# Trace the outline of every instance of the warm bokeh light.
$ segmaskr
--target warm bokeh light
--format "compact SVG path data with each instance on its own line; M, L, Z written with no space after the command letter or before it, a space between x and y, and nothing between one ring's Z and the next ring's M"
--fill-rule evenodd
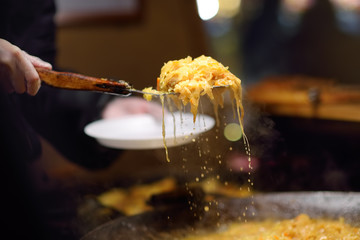
M360 11L360 0L331 0L335 5L346 10L353 10Z
M212 19L218 13L219 9L219 0L199 0L195 1L197 2L198 13L201 19L205 21L208 20Z
M283 0L283 5L286 9L287 10L294 13L301 13L307 10L312 5L314 1L312 0Z
M240 125L236 123L229 123L231 124L227 124L224 130L224 135L227 140L232 141L237 141L241 139L242 135L242 130Z
M231 18L238 14L240 10L241 0L220 0L219 3L219 10L218 14L220 17L227 18Z

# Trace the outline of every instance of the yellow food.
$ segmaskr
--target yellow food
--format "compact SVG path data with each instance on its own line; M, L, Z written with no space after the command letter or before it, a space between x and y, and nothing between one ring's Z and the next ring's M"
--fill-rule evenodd
M152 195L166 192L174 190L176 187L176 183L175 179L171 178L166 178L153 183L141 185L137 185L128 189L118 188L114 188L107 191L98 196L97 199L103 206L109 207L117 210L129 216L145 212L153 209L146 203Z
M248 197L252 194L247 190L249 188L245 185L239 185L232 182L227 182L227 184L224 184L220 181L214 178L209 177L199 182L193 182L188 185L191 187L200 187L208 196L213 195L221 195L231 197L237 197L241 198L244 197Z
M156 90L151 87L147 87L149 88L145 88L142 90L143 92L152 93L158 94L160 92ZM144 96L143 96L147 101L151 101L152 99L152 95L150 94L144 94Z
M223 107L224 99L223 93L229 88L232 101L235 101L236 111L243 137L246 151L250 159L250 149L249 144L243 129L243 119L244 111L242 103L242 95L241 80L238 78L219 62L210 57L203 55L194 59L190 57L178 60L169 61L162 67L160 75L157 79L157 86L156 90L150 87L143 89L144 92L153 93L157 93L161 95L161 101L164 109L164 93L176 93L170 96L177 106L181 109L180 101L184 106L190 104L195 123L198 110L199 101L201 96L207 95L213 104L216 120L218 127L220 122L218 114L218 106ZM165 140L164 121L163 117L163 131L164 145L166 152L166 159L170 162ZM144 94L144 98L150 101L152 98L152 94ZM217 86L224 86L226 87L213 88Z
M236 102L236 106L239 111L239 117L242 121L243 115L243 108L241 100L241 80L238 78L219 62L210 57L202 55L202 56L193 59L189 57L183 59L166 62L161 71L160 76L157 80L157 89L147 88L143 90L146 92L151 92L164 93L173 92L178 94L177 96L185 106L190 103L191 107L191 112L193 113L195 122L198 109L199 100L201 96L206 95L211 99L215 107L215 113L217 116L217 109L218 105L223 106L223 97L222 95L226 88L213 89L214 86L226 86L232 90L232 97ZM151 96L145 94L145 98L149 100Z
M212 233L200 233L185 237L183 240L228 240L232 239L251 240L317 240L360 240L360 228L354 227L344 222L343 219L336 220L316 219L311 219L307 214L301 214L295 218L287 220L277 221L271 220L255 222L239 223L233 223L225 229L222 229Z

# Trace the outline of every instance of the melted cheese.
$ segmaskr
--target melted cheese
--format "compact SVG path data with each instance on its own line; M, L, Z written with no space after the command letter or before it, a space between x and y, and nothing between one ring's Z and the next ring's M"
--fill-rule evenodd
M354 227L344 222L344 219L335 220L317 219L311 219L307 214L301 214L294 218L280 221L270 220L256 222L238 223L234 223L216 232L202 232L191 234L182 240L222 240L235 239L258 240L273 240L308 239L316 239L325 240L334 239L351 240L360 239L360 228Z
M242 97L241 80L229 71L227 67L224 66L213 58L203 55L194 59L190 57L178 60L169 61L162 67L160 75L157 80L157 89L149 88L142 89L144 92L161 94L172 93L176 93L173 95L169 95L180 109L181 102L184 106L190 104L195 123L198 110L199 102L201 96L207 95L213 104L217 125L219 125L218 106L223 107L224 99L223 95L226 90L230 89L230 95L233 101L235 101L236 112L243 132L243 118L244 112L242 102ZM246 150L250 156L249 150L250 151L248 142L245 135L243 133ZM151 101L152 95L148 94L144 94L144 98ZM225 86L227 87L213 88L216 86ZM165 148L166 150L166 145L164 140Z
M241 80L229 71L227 67L225 67L220 63L212 58L207 56L200 56L200 57L193 59L189 57L183 59L170 61L164 64L161 70L160 76L157 81L157 91L151 88L147 88L142 91L154 93L155 92L159 94L173 92L177 94L177 98L186 106L187 104L191 104L191 112L193 113L195 121L198 110L200 96L207 95L215 105L215 113L217 116L217 110L218 106L223 106L223 94L226 88L221 88L213 89L214 86L228 86L232 91L231 97L235 100L241 122L243 118L243 109L241 97ZM145 95L144 97L149 100L151 99L151 95Z

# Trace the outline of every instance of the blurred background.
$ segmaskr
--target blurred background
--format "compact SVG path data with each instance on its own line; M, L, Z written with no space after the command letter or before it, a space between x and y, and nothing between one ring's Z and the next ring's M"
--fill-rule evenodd
M159 0L155 1L137 0L57 0L57 68L93 76L126 80L138 89L155 85L160 70L165 62L190 56L208 55L219 61L242 80L245 114L245 131L250 142L252 158L252 169L247 168L247 156L244 150L243 139L232 141L225 139L224 132L227 124L222 124L211 136L217 136L215 143L200 142L203 148L214 145L218 155L210 156L207 168L217 166L220 154L226 162L217 170L225 181L233 180L238 185L246 184L250 170L254 191L360 191L360 150L360 0ZM197 158L198 146L169 150L170 156L175 156L170 164L166 163L163 150L124 151L108 168L90 171L77 165L71 165L64 168L58 167L67 161L56 155L56 150L49 146L45 150L42 164L54 179L70 186L91 185L83 192L98 194L106 188L125 187L171 176L181 180L196 178L205 157ZM233 121L231 103L227 101L221 113L227 123ZM50 155L53 160L50 164L44 159ZM180 158L176 152L180 151L185 155ZM244 167L244 171L232 171ZM184 158L188 159L185 167Z
M81 1L57 0L57 64L59 68L95 76L126 80L138 89L154 85L164 63L171 60L192 56L209 55L225 65L242 80L246 116L245 129L255 152L254 157L263 159L264 172L261 177L272 177L271 166L279 170L271 186L256 185L271 189L319 189L358 190L357 175L353 170L359 167L359 155L357 150L359 137L359 94L360 27L359 0L284 0L250 1L246 0L172 1L117 0L96 1ZM144 165L156 172L159 166L146 160ZM133 154L139 154L141 160L146 152L131 152L129 158L134 158ZM328 176L328 171L334 174L334 178Z

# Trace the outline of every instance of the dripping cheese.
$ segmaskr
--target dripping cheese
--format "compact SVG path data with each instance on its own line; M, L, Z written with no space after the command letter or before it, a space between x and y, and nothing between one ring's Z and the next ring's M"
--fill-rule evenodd
M143 89L143 91L151 94L144 94L144 98L150 101L154 93L161 95L161 101L164 109L164 94L171 93L176 93L169 95L176 105L181 109L181 103L183 106L190 105L194 123L196 120L200 97L206 95L213 103L217 126L219 126L220 120L218 114L218 106L223 107L224 103L224 92L229 89L231 99L235 104L237 116L242 130L244 143L246 147L246 152L250 159L250 147L243 128L243 119L244 111L242 103L242 95L241 80L232 73L222 64L211 57L203 55L194 59L189 56L183 59L168 61L161 69L160 75L157 79L157 86L155 90L151 87ZM164 121L164 113L163 116L163 135L167 161L170 161L165 140Z
M200 96L207 95L213 103L215 107L215 113L217 116L217 106L223 106L223 92L228 88L220 88L214 89L215 86L226 86L232 90L231 93L232 98L235 99L236 106L240 111L240 117L242 120L243 114L243 108L241 102L241 80L229 71L227 67L210 57L202 55L202 56L195 58L189 57L178 60L169 61L162 67L160 75L157 80L157 89L148 88L144 89L145 92L154 93L167 93L171 92L176 93L177 98L185 105L190 104L195 121L198 110ZM144 97L149 100L151 99L151 95L145 95Z

